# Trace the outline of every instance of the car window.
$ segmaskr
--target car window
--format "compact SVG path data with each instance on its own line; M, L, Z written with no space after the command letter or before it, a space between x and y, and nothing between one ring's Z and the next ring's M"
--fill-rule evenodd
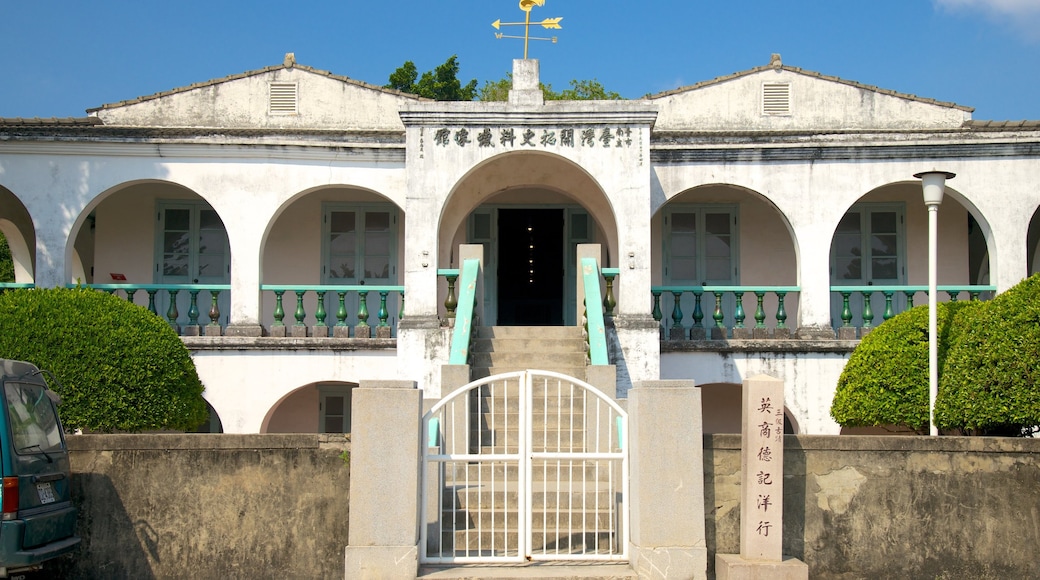
M4 386L10 428L15 450L20 454L28 454L62 450L63 446L60 426L53 403L42 386L31 384L5 381Z

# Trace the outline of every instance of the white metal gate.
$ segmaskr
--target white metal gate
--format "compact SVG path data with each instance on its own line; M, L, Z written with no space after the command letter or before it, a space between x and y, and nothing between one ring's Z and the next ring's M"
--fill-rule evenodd
M628 492L627 415L613 400L585 382L558 373L532 370L487 377L459 388L434 406L423 418L421 562L425 563L520 562L528 560L625 560L628 556Z

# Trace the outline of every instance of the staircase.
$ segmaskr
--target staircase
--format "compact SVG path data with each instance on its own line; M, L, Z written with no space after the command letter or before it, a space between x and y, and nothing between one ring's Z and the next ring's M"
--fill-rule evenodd
M553 371L585 380L586 346L582 333L582 328L577 326L547 326L499 327L478 327L471 349L471 380L508 372L532 369Z
M537 453L615 452L607 435L597 434L592 425L613 429L613 415L596 396L564 379L537 376L532 386L530 416L532 430L531 509L532 555L544 557L621 553L619 543L630 541L617 535L622 511L617 502L622 490L620 461L538 457ZM436 537L441 553L467 557L484 556L518 556L520 523L525 514L518 509L522 490L517 459L491 458L503 454L516 454L521 446L520 382L515 378L484 384L471 390L466 401L467 429L466 448L445 451L489 456L480 462L449 462L442 465L443 483L438 491L439 531ZM509 372L533 369L550 371L585 380L586 347L579 327L478 327L471 352L471 378L475 380ZM554 578L625 579L637 577L625 562L534 562L523 565L424 566L419 578L437 579L488 578Z

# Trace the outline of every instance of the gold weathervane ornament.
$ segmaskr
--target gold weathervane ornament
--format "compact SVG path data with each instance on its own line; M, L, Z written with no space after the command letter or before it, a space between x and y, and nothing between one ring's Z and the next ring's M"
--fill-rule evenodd
M524 36L518 36L506 35L502 33L496 33L495 38L512 38L524 40L524 59L528 59L528 40L544 40L556 43L557 37L546 38L542 37L530 37L531 17L531 11L534 6L543 6L546 0L520 0L519 5L526 15L524 22L501 22L501 20L497 20L491 24L497 31L502 26L524 26L525 31ZM532 24L539 25L546 29L561 29L560 23L562 17L548 18Z

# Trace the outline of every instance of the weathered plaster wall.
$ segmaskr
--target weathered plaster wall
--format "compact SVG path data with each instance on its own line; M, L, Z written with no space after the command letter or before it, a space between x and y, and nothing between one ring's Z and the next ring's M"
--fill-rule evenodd
M952 438L844 436L789 436L785 438L784 477L784 553L808 563L811 578L818 580L847 580L872 578L961 579L992 580L1040 576L1036 548L1040 542L1040 439ZM705 437L705 498L708 553L739 553L739 524L740 435L714 435Z
M73 560L62 559L45 571L49 578L343 578L343 547L347 544L349 509L349 464L338 456L350 446L343 436L292 435L236 436L221 435L91 435L70 437L73 497L80 509L78 532L84 542Z

